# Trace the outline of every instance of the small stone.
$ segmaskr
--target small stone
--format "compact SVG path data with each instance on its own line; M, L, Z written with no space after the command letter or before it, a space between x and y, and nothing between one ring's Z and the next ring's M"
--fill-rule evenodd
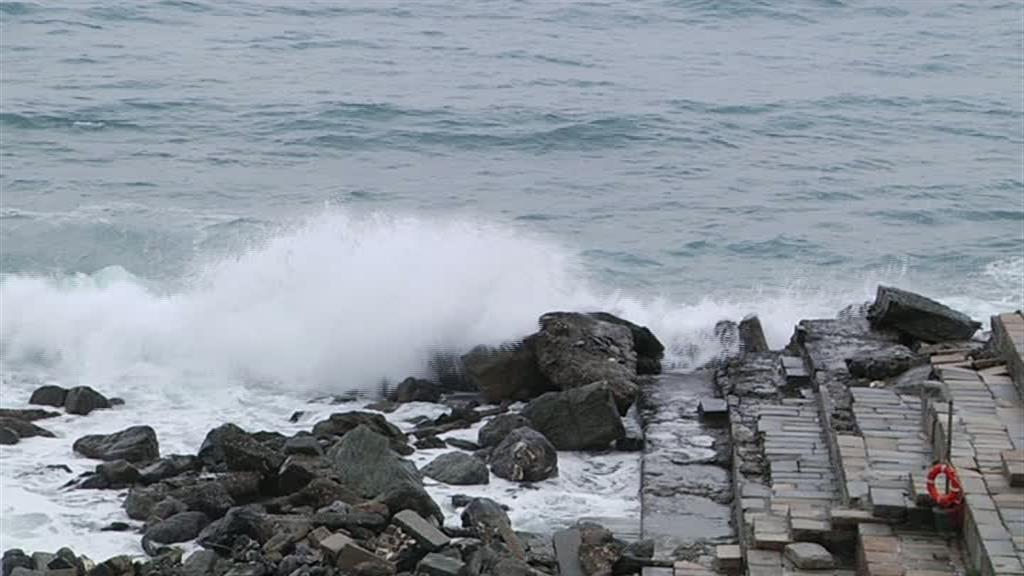
M452 452L440 455L422 469L424 475L435 480L451 485L473 485L489 483L489 474L486 464L478 458L463 452Z
M705 398L700 400L698 407L698 414L705 418L723 418L728 416L728 405L724 399L712 398Z
M127 531L131 529L130 525L124 522L119 522L115 521L102 528L101 527L101 531L116 531L118 532Z
M0 427L0 445L13 445L17 444L20 440L18 434L13 430L9 428L5 427Z
M815 543L803 542L788 544L784 550L784 556L799 569L806 570L820 570L833 568L834 562L832 555L822 546Z

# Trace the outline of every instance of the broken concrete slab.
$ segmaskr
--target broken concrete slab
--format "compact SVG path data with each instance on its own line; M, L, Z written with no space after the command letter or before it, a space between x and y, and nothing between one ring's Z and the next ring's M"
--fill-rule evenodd
M393 517L393 522L402 528L404 532L415 539L418 545L429 552L433 552L442 548L450 543L451 539L444 533L415 512L407 509L400 512Z

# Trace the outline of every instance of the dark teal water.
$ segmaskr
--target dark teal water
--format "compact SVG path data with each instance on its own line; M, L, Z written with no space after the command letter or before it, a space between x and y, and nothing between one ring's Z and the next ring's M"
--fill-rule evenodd
M653 0L634 2L490 1L486 2L80 1L59 3L0 2L2 257L7 310L36 310L25 318L86 305L83 289L33 281L87 273L101 293L113 277L151 294L154 308L170 299L194 301L198 284L238 309L230 321L266 325L258 300L272 301L300 326L331 308L343 319L351 306L380 310L436 306L440 313L421 322L447 334L489 322L525 293L507 326L528 325L541 307L590 304L579 292L638 303L636 315L695 328L747 310L777 316L780 339L798 318L870 296L877 280L919 289L983 316L993 310L1022 305L1024 265L1024 8L1021 2L755 1ZM444 299L478 303L479 310L445 309ZM7 321L7 344L27 332ZM379 285L406 287L383 297ZM121 296L107 298L134 311Z

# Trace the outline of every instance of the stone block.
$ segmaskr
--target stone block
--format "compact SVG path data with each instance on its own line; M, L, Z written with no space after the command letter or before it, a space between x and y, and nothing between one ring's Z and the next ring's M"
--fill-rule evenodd
M787 545L784 550L784 556L797 568L803 570L819 570L830 569L834 567L834 560L831 554L824 547L819 544L806 542L798 542Z
M726 572L731 574L740 572L742 569L743 557L740 545L718 545L715 549L715 561L716 567L719 571Z
M901 521L906 518L907 512L906 503L906 499L903 491L898 489L888 489L871 487L869 491L872 514L876 517L896 521Z
M421 516L414 511L406 509L393 516L393 522L399 526L407 534L415 539L418 545L429 552L433 552L442 548L450 543L451 539L439 529L428 522Z
M698 413L702 418L713 419L723 419L728 417L728 405L724 399L712 398L704 398L700 400L698 407Z
M1000 453L1003 468L1003 472L1010 486L1015 487L1020 487L1024 486L1024 450L1008 450Z
M560 576L583 576L584 574L579 558L581 543L581 532L577 529L573 528L555 532L552 537L553 545ZM644 567L643 572L644 576L648 576L648 567Z

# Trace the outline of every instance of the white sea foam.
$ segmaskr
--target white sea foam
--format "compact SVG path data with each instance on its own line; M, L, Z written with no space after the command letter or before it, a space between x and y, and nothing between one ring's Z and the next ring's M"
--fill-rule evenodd
M138 550L138 535L96 531L104 524L124 518L118 492L60 490L71 475L43 467L65 463L78 475L96 464L74 454L69 446L81 434L111 432L135 424L150 424L157 430L163 453L195 453L208 429L230 420L248 429L271 429L288 433L309 428L312 419L343 408L305 404L314 394L376 389L382 378L394 380L424 371L427 357L436 350L463 351L478 343L497 343L533 332L539 314L554 309L607 310L649 327L669 346L667 363L681 369L697 366L719 352L712 328L718 320L759 313L772 346L784 346L799 318L830 317L847 304L871 299L876 278L827 287L796 284L740 297L713 295L688 303L618 293L593 285L572 254L555 243L515 229L467 220L351 216L332 211L234 257L197 264L193 275L176 288L153 284L115 267L90 275L58 278L6 275L0 282L0 351L3 364L2 405L21 406L38 384L87 385L126 399L126 406L84 417L65 416L42 423L60 438L38 438L0 448L0 548L50 549L66 543L97 557ZM513 505L511 515L519 529L540 530L577 517L636 513L637 456L615 455L597 459L565 455L560 478L539 484L539 490L522 491L496 478L490 486L457 490L432 483L430 488L443 503L455 492L496 496ZM949 294L914 287L983 319L993 312L1021 307L1019 287L1024 258L993 263L975 279L976 292ZM287 422L294 409L313 412L300 423ZM901 271L889 271L880 279L901 284ZM435 452L427 451L414 456L420 464ZM390 416L398 421L410 415L400 412Z

